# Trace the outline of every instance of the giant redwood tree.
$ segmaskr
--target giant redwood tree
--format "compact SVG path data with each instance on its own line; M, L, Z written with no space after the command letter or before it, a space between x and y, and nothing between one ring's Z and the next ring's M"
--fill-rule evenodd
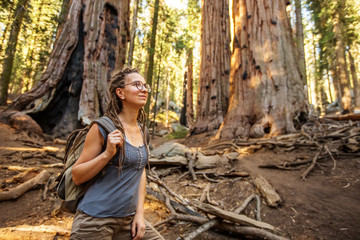
M199 89L196 120L190 131L196 134L217 129L222 123L227 110L228 104L229 72L230 74L230 42L229 9L228 0L202 0L201 14L202 16L201 24L202 28L201 37L201 52L200 75Z
M295 48L291 35L289 20L286 13L286 1L281 0L265 1L256 1L234 0L233 5L234 32L233 51L231 61L230 86L230 100L228 112L216 136L224 139L242 137L261 137L266 134L275 135L294 132L294 120L306 112L306 107L301 77L297 62Z
M65 135L70 131L80 126L80 123L87 124L102 114L106 106L108 99L107 87L110 80L111 71L116 67L120 67L124 65L126 54L126 44L129 38L129 0L81 0L77 1L70 1L68 15L57 36L47 67L40 80L30 91L21 95L9 106L9 110L17 110L26 112L48 133L57 136Z

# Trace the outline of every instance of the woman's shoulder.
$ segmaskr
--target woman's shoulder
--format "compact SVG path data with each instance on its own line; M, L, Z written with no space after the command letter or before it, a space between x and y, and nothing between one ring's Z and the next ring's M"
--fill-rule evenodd
M101 143L102 145L104 142L104 137L101 131L101 126L96 123L94 123L91 125L86 137L86 140L89 140Z

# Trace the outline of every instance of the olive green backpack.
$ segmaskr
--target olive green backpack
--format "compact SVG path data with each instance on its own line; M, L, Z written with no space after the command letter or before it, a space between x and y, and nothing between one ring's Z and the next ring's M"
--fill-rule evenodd
M65 165L64 171L60 175L57 179L60 179L57 189L57 193L62 202L60 209L71 213L75 213L79 202L89 188L98 178L102 173L102 171L96 176L87 182L80 185L79 186L74 183L72 177L72 167L79 157L83 149L86 136L92 124L97 123L105 129L108 134L117 129L111 119L107 117L102 117L99 119L95 120L89 125L82 129L78 129L74 131L69 135L65 149L65 155L63 161Z

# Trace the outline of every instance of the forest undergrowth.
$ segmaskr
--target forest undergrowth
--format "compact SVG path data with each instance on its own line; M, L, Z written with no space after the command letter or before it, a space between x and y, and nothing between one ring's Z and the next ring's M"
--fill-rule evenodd
M171 140L156 136L150 143L155 150L163 144L177 143L191 150L191 154L184 155L188 159L195 158L194 165L177 163L152 164L152 170L148 174L148 194L146 200L146 219L156 226L166 239L191 239L201 224L207 223L211 227L193 239L260 239L265 237L263 229L272 234L268 239L359 239L360 233L358 226L360 218L360 162L359 151L360 127L358 122L316 119L304 125L298 133L267 139L255 139L224 141L210 141L210 136L202 134L175 140ZM0 239L67 239L71 227L72 215L59 210L60 203L56 196L56 176L62 171L61 152L64 147L63 141L55 140L50 137L35 137L1 124L0 129L1 144L0 149L0 200ZM11 200L1 199L7 193L38 176L45 170L48 174L47 180L37 183L29 190ZM200 169L199 158L214 156L226 157L227 161L216 167ZM274 206L257 184L259 179L264 179L279 197ZM245 222L227 216L237 212L246 217Z

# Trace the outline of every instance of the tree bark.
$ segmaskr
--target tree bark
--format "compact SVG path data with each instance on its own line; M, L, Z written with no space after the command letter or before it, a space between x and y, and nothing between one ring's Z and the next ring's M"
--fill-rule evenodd
M148 60L149 64L147 70L146 79L149 85L151 86L152 84L152 80L154 64L155 47L156 41L156 34L158 19L159 4L159 0L155 0L154 7L154 12L152 26L152 30L150 42L150 46L148 50ZM145 108L146 113L150 113L150 101L147 101ZM149 99L151 99L151 93L150 91L148 98Z
M83 124L87 124L92 120L99 117L105 109L108 98L107 87L110 80L110 73L114 68L123 66L125 62L126 50L126 45L129 35L128 17L129 1L125 0L118 1L112 0L101 1L97 0L84 0L82 1L71 1L67 20L64 24L61 32L59 32L47 67L39 82L29 91L19 96L8 109L24 111L36 120L46 133L63 136L80 126L79 118Z
M181 108L180 119L179 121L181 125L188 126L186 117L187 105L187 72L185 72L184 75L183 92L183 107Z
M230 103L227 115L215 138L229 139L239 137L262 137L266 134L272 136L294 132L295 128L293 120L298 117L303 117L306 112L306 103L303 91L303 84L298 66L290 29L290 24L286 14L285 1L280 0L251 2L247 1L234 0L233 4L234 32L234 44L231 62L230 85Z
M18 41L18 37L22 24L22 22L26 12L29 0L19 0L16 7L14 14L14 20L11 26L10 35L8 43L5 52L5 57L2 69L3 69L0 79L1 88L0 97L0 105L5 106L7 103L8 94L8 90L12 72L17 43Z
M229 4L229 0L217 0L213 1L207 0L202 0L202 5L201 9L202 15L201 51L200 78L196 121L190 131L193 135L219 128L226 114L228 106L228 96L230 65L230 47Z
M191 48L187 50L187 70L186 99L186 125L189 127L193 126L194 120L193 99L193 49Z
M133 55L135 39L136 34L137 18L138 8L139 0L134 0L133 15L132 23L131 27L130 38L130 42L128 56L127 64L128 66L132 66Z
M304 41L303 26L302 19L301 4L301 0L295 0L295 5L296 25L296 43L297 51L299 62L299 68L303 82L304 89L306 89L307 83L305 58L304 47ZM307 99L307 91L304 92L304 93Z
M335 81L339 83L340 89L338 90L340 97L338 100L342 108L344 113L352 112L352 106L351 99L350 86L346 72L345 46L344 44L342 30L341 17L340 13L336 11L333 21L333 26L334 36L336 41L335 50L335 61L336 65L335 69L336 73L337 81Z
M360 107L360 88L357 75L355 63L354 59L350 51L350 50L348 51L350 63L350 69L353 83L354 99L354 104L356 107Z

